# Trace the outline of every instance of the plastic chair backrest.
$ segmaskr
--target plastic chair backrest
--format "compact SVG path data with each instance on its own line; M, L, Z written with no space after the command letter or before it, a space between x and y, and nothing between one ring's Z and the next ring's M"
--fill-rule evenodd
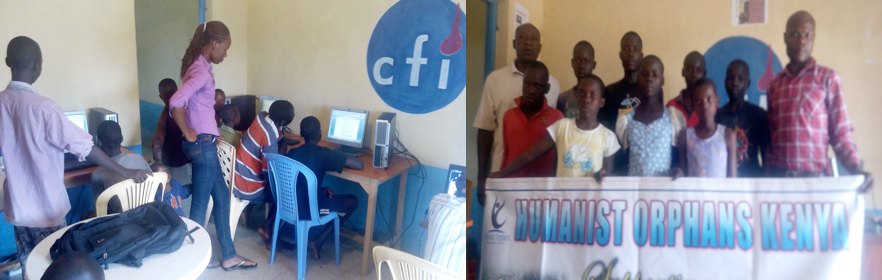
M101 193L96 200L96 210L97 216L106 216L108 203L113 196L118 196L123 211L125 211L153 201L158 190L164 193L164 187L168 181L168 177L167 173L161 172L154 172L143 183L136 183L131 179L125 180L111 186Z
M380 245L373 247L373 252L376 268L377 279L382 280L383 271L382 266L383 262L387 264L393 280L414 279L461 279L465 276L459 276L429 261L399 250Z
M282 155L270 153L265 154L268 164L268 169L269 181L277 203L277 215L282 219L291 222L299 221L297 190L297 179L300 174L303 174L307 182L307 186L298 186L308 188L309 202L308 208L310 212L310 221L313 223L319 223L317 201L317 179L314 173L307 167L303 164L295 160Z
M235 180L233 179L235 170L236 154L236 148L229 143L223 140L217 140L217 146L218 156L223 174L224 180L229 190L232 191L234 182Z

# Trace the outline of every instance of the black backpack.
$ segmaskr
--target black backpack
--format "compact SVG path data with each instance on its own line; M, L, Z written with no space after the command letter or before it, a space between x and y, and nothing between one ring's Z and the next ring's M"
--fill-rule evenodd
M119 263L130 266L141 267L143 258L158 253L172 253L182 246L184 238L189 235L186 225L170 206L162 202L157 201L146 204L112 216L99 217L88 222L74 225L65 232L50 248L50 254L53 261L68 253L77 251L86 253L107 268L107 263Z

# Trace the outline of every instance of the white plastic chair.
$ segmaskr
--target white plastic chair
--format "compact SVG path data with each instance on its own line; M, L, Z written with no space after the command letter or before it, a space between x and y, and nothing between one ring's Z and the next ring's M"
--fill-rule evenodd
M378 245L373 248L373 254L376 266L376 274L378 280L384 280L383 275L382 264L387 264L393 280L407 280L430 279L460 279L465 277L458 275L428 261L408 253L384 246Z
M234 240L239 219L244 209L249 203L249 201L237 198L232 192L235 182L234 178L236 157L236 149L234 146L223 140L217 140L217 147L218 155L225 182L227 185L231 201L230 204L230 221L231 236ZM207 210L205 222L207 222L211 216L211 212L213 207L213 203L210 198Z
M155 196L158 189L160 192L160 199L164 193L164 186L168 183L169 177L167 173L161 172L154 172L143 183L136 183L131 179L122 181L109 187L100 194L96 201L96 212L98 217L106 216L108 204L111 198L115 196L119 198L123 212L125 211L147 203L155 201Z

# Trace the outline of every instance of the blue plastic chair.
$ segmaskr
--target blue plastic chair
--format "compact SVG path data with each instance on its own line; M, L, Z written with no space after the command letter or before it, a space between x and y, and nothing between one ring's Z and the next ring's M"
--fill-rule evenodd
M340 263L339 215L335 212L319 216L317 200L317 179L315 175L308 167L297 161L282 155L265 153L268 165L269 182L276 200L277 210L272 237L272 246L270 260L270 265L273 265L278 237L278 232L281 227L280 220L296 226L297 253L298 279L305 279L306 275L308 232L311 227L327 224L332 221L334 222L334 231L336 262L338 267ZM298 212L297 186L297 177L302 173L306 179L308 185L299 187L308 187L310 218L302 221Z

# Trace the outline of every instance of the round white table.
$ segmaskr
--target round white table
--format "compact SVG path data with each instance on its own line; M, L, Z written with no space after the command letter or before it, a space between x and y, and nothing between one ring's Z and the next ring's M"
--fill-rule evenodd
M211 241L208 232L192 220L182 217L189 231L196 227L200 228L191 234L195 242L191 243L189 238L184 238L183 244L177 251L167 254L155 254L144 258L142 266L138 268L115 263L108 264L108 269L104 271L106 279L123 279L127 280L146 279L196 279L205 269L211 257ZM69 226L61 230L54 232L39 243L29 254L25 269L26 279L40 279L52 261L49 253L50 247L71 227ZM81 223L89 221L91 219L79 222Z

